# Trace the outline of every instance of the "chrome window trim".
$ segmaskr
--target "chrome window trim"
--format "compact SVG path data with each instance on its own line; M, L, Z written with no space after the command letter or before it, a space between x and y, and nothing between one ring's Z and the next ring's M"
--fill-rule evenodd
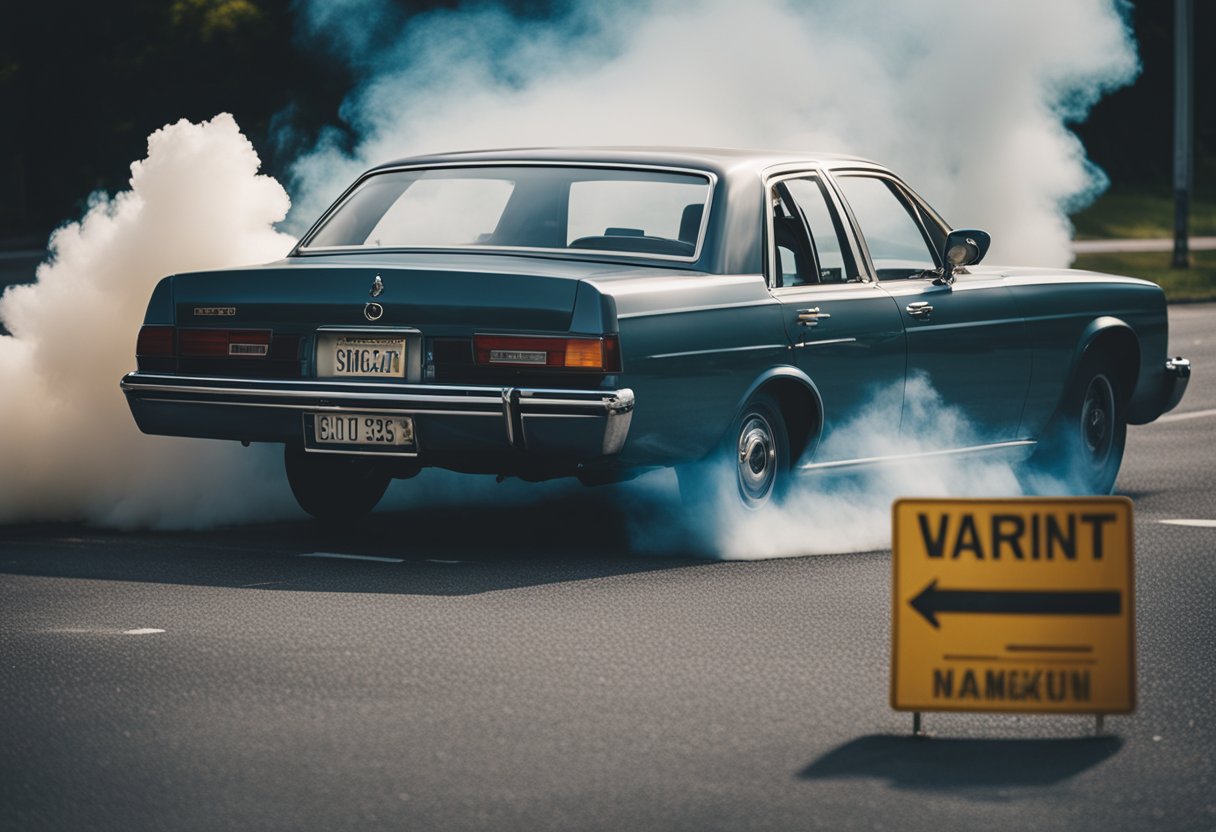
M850 166L832 170L829 179L841 202L845 206L855 234L864 248L866 264L870 270L872 279L876 282L880 282L862 229L854 214L842 189L835 180L836 177L864 177L888 180L908 201L915 203L921 210L908 212L910 218L917 227L931 255L935 268L941 269L942 265L939 253L936 249L921 214L932 219L942 232L943 236L948 235L950 228L938 214L917 194L904 182L888 170L877 168L854 167Z
M855 288L859 285L876 282L873 270L856 276L860 279L836 284L813 283L787 287L775 285L775 264L778 260L775 249L774 217L771 195L772 188L785 181L815 177L824 184L830 200L830 206L837 214L854 262L861 270L870 265L867 250L866 257L862 256L855 221L847 211L843 200L822 166L784 165L772 172L765 171L762 181L765 217L765 280L772 294L779 294L791 290L804 290L810 287L821 288L844 286Z
M453 253L526 254L531 253L608 256L612 257L690 263L698 262L704 250L709 222L718 188L718 175L712 170L667 165L597 162L564 162L533 160L487 160L409 164L378 168L364 173L331 205L300 239L288 257L341 253L394 252L423 253L430 252ZM336 246L312 247L307 244L333 214L346 204L357 189L368 179L374 176L401 171L464 168L490 168L494 167L588 168L633 171L655 171L699 176L707 180L709 186L702 214L697 243L691 256L653 254L642 252L612 251L589 249L496 246L426 247L380 246Z

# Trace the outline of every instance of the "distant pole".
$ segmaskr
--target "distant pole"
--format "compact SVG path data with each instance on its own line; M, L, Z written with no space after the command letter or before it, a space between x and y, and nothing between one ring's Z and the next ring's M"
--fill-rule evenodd
M1188 237L1190 192L1192 177L1192 0L1175 0L1175 103L1174 134L1174 177L1175 217L1172 268L1190 268Z

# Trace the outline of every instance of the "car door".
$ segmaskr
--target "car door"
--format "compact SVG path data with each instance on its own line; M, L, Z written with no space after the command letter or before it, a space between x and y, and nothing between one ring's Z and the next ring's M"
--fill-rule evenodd
M940 282L940 248L947 231L925 205L894 177L874 171L834 171L832 178L847 203L874 276L883 290L896 301L907 337L908 378L900 433L918 438L936 437L944 444L983 444L1017 439L1030 376L1032 351L1025 322L1002 278L958 273L953 283ZM949 407L958 409L966 421L954 425L954 437L933 432L941 420L936 399Z
M876 399L887 403L897 421L902 402L905 366L905 344L899 310L892 297L875 283L861 266L860 252L837 199L818 172L806 171L775 176L768 183L769 286L782 305L793 362L811 378L820 393L824 411L823 434L815 459L816 463L857 456L858 450L833 439L834 433L860 416Z

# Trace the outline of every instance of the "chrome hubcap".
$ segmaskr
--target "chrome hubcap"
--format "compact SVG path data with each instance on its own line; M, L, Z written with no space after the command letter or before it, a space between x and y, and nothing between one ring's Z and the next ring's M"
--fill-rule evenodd
M1091 381L1087 389L1081 412L1081 428L1083 440L1093 462L1099 465L1103 464L1109 455L1113 444L1115 406L1113 390L1108 379L1103 375L1097 375Z
M741 427L737 448L737 476L739 491L746 506L757 509L766 502L771 494L776 480L776 446L770 425L761 415L753 413L746 417Z

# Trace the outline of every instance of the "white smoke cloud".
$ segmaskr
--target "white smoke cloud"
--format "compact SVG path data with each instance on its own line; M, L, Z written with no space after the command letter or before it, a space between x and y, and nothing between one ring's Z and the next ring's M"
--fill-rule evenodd
M131 189L111 198L96 195L83 219L59 229L50 240L50 259L38 268L36 284L10 287L0 299L0 320L12 335L0 337L0 520L83 519L120 526L197 526L281 514L293 505L280 471L282 455L229 443L144 436L137 430L117 384L122 374L134 368L135 339L153 286L168 273L266 261L286 254L294 241L273 228L289 209L288 195L274 179L257 175L259 158L230 115L221 115L203 125L180 121L149 136L147 158L132 165Z
M662 0L572 5L556 20L523 20L493 5L433 13L405 22L387 0L316 0L302 6L313 28L331 38L363 80L342 110L360 137L352 157L325 140L293 169L297 208L289 226L307 223L368 164L419 152L512 145L657 143L816 149L857 153L889 163L957 224L983 226L996 235L991 259L1061 265L1069 259L1063 201L1082 199L1101 184L1064 121L1081 117L1100 94L1131 79L1137 69L1134 49L1113 0L1040 0L980 4L954 0L860 0L799 4L777 0ZM11 333L0 345L0 521L82 518L109 525L191 527L295 514L276 448L140 435L116 384L133 365L134 342L151 289L164 274L261 262L282 257L293 241L275 230L290 204L279 183L258 174L258 156L228 115L203 124L178 122L150 136L148 158L133 165L130 191L94 199L84 219L57 231L35 284L11 288L0 300L0 319ZM728 556L834 550L885 545L852 537L852 528L884 529L867 501L827 501L821 495L778 521L789 526L767 549L744 530L715 544ZM927 493L918 470L916 493Z
M699 475L710 479L710 506L683 506L674 476L666 472L648 476L619 492L620 505L633 516L632 535L640 551L662 554L711 554L722 559L741 560L872 551L891 547L891 505L900 497L1014 497L1024 494L1041 496L1086 493L1070 459L1057 460L1050 470L1029 466L1017 459L929 456L878 466L858 468L847 474L814 474L795 478L781 506L754 511L744 508L737 497L734 471L730 461L703 469ZM973 446L992 440L958 408L945 403L924 375L911 377L905 385L877 390L867 403L822 442L815 459L839 460L904 456L949 448Z
M431 13L405 21L383 0L312 1L303 6L312 29L346 57L364 81L342 108L360 138L352 158L328 141L297 164L299 221L313 218L359 171L372 163L423 152L493 147L575 144L680 144L822 150L858 154L889 164L957 226L979 226L995 234L990 261L1059 266L1071 262L1070 227L1061 205L1076 208L1105 188L1104 176L1087 163L1083 148L1063 122L1082 118L1102 93L1131 81L1138 69L1134 44L1119 11L1119 0L1022 0L1016 3L977 3L960 0L858 0L796 3L785 0L657 0L607 4L576 3L554 20L519 19L494 6ZM368 19L376 20L379 38L368 38Z

